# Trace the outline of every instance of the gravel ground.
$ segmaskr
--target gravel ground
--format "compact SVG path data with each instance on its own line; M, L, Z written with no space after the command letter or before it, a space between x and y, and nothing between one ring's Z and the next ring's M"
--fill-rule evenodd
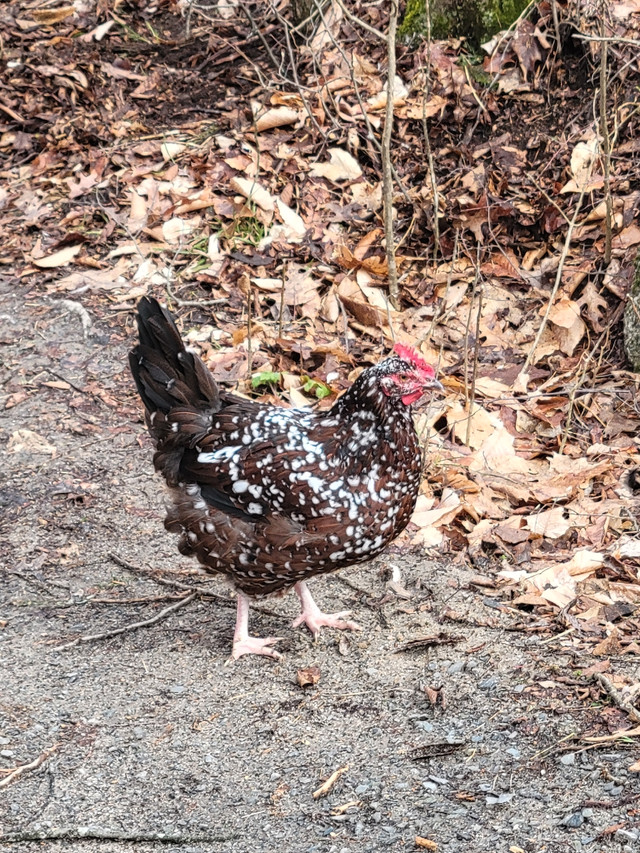
M118 323L97 322L85 340L79 315L72 307L0 284L1 345L5 407L0 414L1 465L0 716L0 769L25 765L55 746L44 762L0 790L0 851L141 851L337 853L415 850L418 835L448 853L598 851L640 851L640 777L627 769L639 756L633 742L589 750L575 736L618 730L628 722L621 712L604 704L580 672L595 661L545 634L513 629L520 618L487 591L468 585L475 570L460 561L436 563L397 549L369 566L311 582L320 605L332 610L351 608L364 631L346 637L327 630L317 642L289 624L296 611L293 595L269 601L251 617L253 631L285 637L282 661L248 657L227 666L235 614L229 590L218 580L193 574L194 564L178 556L172 536L163 530L163 491L152 473L150 451L125 369L126 341ZM201 582L218 597L199 596L153 626L61 650L56 648L84 634L99 633L158 614L183 592L115 563L111 554L142 569L172 570L181 583ZM398 646L417 636L453 636L454 642L394 654ZM390 563L399 567L408 598L398 596L388 585ZM320 682L302 689L297 682L297 671L318 665ZM317 799L312 795L335 770L347 767L329 793ZM615 661L616 670L633 675L633 662ZM31 429L39 439L18 432Z

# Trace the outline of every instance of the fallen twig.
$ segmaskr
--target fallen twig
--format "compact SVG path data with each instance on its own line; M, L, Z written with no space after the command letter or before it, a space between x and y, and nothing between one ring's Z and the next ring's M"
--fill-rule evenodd
M108 553L109 558L118 565L133 573L140 574L159 584L185 590L194 593L199 597L213 600L227 607L236 608L236 600L220 595L209 589L175 580L159 577L156 572L134 565L113 553ZM259 612L265 615L279 619L288 621L290 617L267 608L262 607L256 604L252 604L252 612ZM200 576L202 572L194 571L193 574Z
M316 799L326 796L333 788L341 776L348 771L350 765L345 765L332 773L328 778L317 790L313 792L313 798Z
M463 740L458 740L454 741L438 741L428 744L421 745L410 750L408 754L412 760L430 759L436 757L440 757L452 754L465 746L467 742Z
M198 594L197 592L192 592L173 604L167 607L149 619L127 624L118 628L96 634L81 636L70 642L54 648L54 651L62 651L76 646L82 643L86 643L113 637L127 632L132 631L155 624L170 615L196 598Z
M27 764L18 766L6 777L0 781L0 789L7 787L25 773L36 769L49 759L54 752L59 748L60 744L56 743L31 762Z
M592 676L595 681L602 687L617 707L624 711L633 723L640 723L640 713L633 705L631 699L626 697L617 689L609 678L602 673L596 672Z
M445 632L440 632L438 635L414 638L398 646L392 650L393 654L407 651L422 650L436 646L447 645L453 645L467 639L465 636L457 636L448 634Z
M221 843L238 839L238 835L234 833L228 835L216 834L188 834L136 831L126 832L115 829L102 829L90 826L64 827L8 833L0 835L0 842L9 843L16 843L32 841L47 841L51 840L80 841L94 840L128 842L132 844L139 844L153 842L166 844Z
M398 0L391 0L390 16L387 43L388 62L387 77L387 99L381 151L383 175L383 194L384 224L389 290L389 300L394 309L399 310L399 294L395 244L393 229L393 177L391 163L391 139L393 126L396 66L396 34L398 15Z

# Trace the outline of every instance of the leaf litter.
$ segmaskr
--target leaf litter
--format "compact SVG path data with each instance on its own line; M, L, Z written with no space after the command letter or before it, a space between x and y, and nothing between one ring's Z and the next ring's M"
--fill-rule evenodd
M154 292L182 314L183 331L220 381L233 383L241 393L290 404L329 406L364 365L376 362L399 337L438 366L446 392L416 414L425 447L425 482L402 547L461 556L494 577L503 600L554 627L571 623L572 641L634 650L638 627L640 494L633 472L640 467L639 381L627 368L621 348L621 315L640 238L635 218L640 200L639 116L633 105L640 74L632 43L640 35L640 13L634 4L614 4L606 27L617 48L610 56L607 119L611 137L611 259L607 262L606 150L590 102L598 90L599 26L586 4L560 11L568 38L559 50L550 6L538 3L512 30L499 34L475 57L460 40L436 41L412 51L398 44L398 73L394 83L394 218L402 303L399 311L389 305L382 211L381 135L387 98L384 4L333 2L313 15L306 36L292 41L286 20L265 8L220 3L214 29L195 3L188 37L178 2L150 7L145 17L78 4L42 11L35 0L5 9L6 61L1 76L0 146L4 187L0 196L0 262L37 291L78 301L115 325L143 294ZM29 391L15 387L4 405L17 405ZM11 452L21 452L20 430L11 439Z

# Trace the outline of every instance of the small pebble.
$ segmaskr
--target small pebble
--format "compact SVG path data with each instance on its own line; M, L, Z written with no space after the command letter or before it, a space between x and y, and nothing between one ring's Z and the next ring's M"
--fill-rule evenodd
M509 802L513 799L514 795L513 793L502 793L498 795L487 795L486 800L487 805L500 805L505 804Z
M497 685L498 681L494 676L490 678L486 679L479 683L478 688L485 690L490 690L494 689Z
M566 766L570 766L575 764L575 753L567 753L560 756L560 763Z
M175 694L181 694L185 692L185 687L181 685L172 685L170 688L170 692L174 693Z
M561 824L570 828L577 828L581 826L584 822L584 818L581 812L576 812L566 816L562 819Z
M631 843L637 842L640 836L637 831L630 830L620 829L616 831L614 836L615 840L622 842Z

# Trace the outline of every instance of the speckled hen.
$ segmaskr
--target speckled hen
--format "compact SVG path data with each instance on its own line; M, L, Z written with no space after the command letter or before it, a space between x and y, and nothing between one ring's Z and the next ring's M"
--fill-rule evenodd
M406 527L416 502L421 476L421 455L410 408L428 388L438 387L433 370L411 348L398 343L392 356L362 372L350 389L328 411L318 412L264 405L234 395L220 388L199 358L185 349L171 315L152 298L143 298L138 305L139 344L130 354L131 369L146 409L147 426L157 448L153 461L170 488L173 504L164 523L168 530L180 533L179 551L196 557L206 570L225 575L237 590L238 608L232 657L253 653L278 657L272 645L281 638L252 638L248 632L249 601L294 588L303 608L293 627L305 623L315 636L322 626L355 630L358 626L344 619L347 613L325 614L317 607L306 585L307 578L371 559Z

